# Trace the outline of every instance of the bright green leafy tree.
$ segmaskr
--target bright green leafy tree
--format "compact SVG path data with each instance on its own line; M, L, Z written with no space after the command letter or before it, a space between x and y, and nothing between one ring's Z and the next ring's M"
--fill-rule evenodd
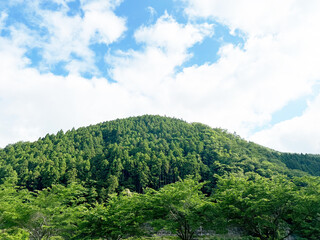
M231 175L225 178L221 178L218 183L214 198L220 210L221 222L230 227L238 227L246 234L263 240L276 239L284 239L291 234L288 220L291 216L295 203L294 192L295 186L293 182L289 181L284 177L278 176L270 179L261 177L257 175L246 176L236 175Z
M291 228L291 232L296 235L303 239L314 240L320 239L320 178L314 177L305 177L294 179L297 186L297 190L295 194L295 202L292 217L290 220Z
M116 240L133 236L140 236L145 234L143 226L146 218L144 210L145 205L143 201L142 195L136 193L132 193L127 189L118 195L114 194L110 195L107 203L98 204L98 203L84 211L80 219L78 238L85 239L109 239Z
M148 214L151 224L157 232L162 229L177 235L181 240L189 240L194 238L198 229L203 225L206 220L204 213L207 204L210 204L205 199L205 195L199 190L203 187L204 183L199 183L192 179L186 179L165 186L158 191L155 191L150 189L145 196L149 211Z

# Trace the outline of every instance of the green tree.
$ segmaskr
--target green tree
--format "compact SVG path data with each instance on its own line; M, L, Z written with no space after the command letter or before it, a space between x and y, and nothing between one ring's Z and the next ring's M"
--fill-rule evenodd
M313 240L320 239L320 177L303 177L301 178L296 178L295 182L297 186L297 190L295 194L295 199L293 212L291 218L289 219L291 224L291 232L299 237L304 239Z
M145 196L149 212L147 212L151 224L156 231L163 229L177 235L181 240L189 240L194 238L197 230L203 225L206 220L204 213L205 205L210 203L206 202L204 194L200 190L204 184L189 178L188 179L171 184L165 186L158 191L152 190L153 189L148 190Z
M145 205L143 201L142 195L136 193L132 193L127 189L119 195L113 194L109 196L107 203L97 204L87 210L83 211L79 228L78 238L85 239L101 239L99 238L116 240L133 236L141 236L145 234L143 226L146 216L144 209Z
M77 224L78 212L83 208L82 204L88 200L83 196L87 195L87 190L82 186L76 183L72 183L65 187L61 185L56 185L38 192L35 198L31 200L27 207L30 209L26 223L22 223L23 228L27 230L33 239L49 239L54 236L62 236L68 238L72 237L77 228Z
M261 177L257 175L246 176L233 174L227 177L219 179L216 190L214 194L214 198L220 211L220 216L222 217L219 221L221 225L232 227L238 227L246 234L264 240L276 240L284 239L291 234L291 226L288 220L292 218L292 213L295 206L295 184L284 177L278 176L270 179Z
M26 208L26 203L28 203L32 197L28 190L20 190L14 184L7 182L3 183L5 184L0 185L0 229L4 231L2 231L2 235L13 235L21 231L23 227L22 223L26 222L30 213L31 212L29 208Z
M0 204L1 228L6 230L6 235L15 230L22 236L27 233L31 239L39 240L48 239L54 236L61 236L70 237L72 232L76 229L76 209L79 205L80 201L84 201L86 199L81 199L81 194L83 196L84 188L76 184L72 184L67 187L56 185L51 188L45 189L36 193L31 193L26 190L19 190L15 187L2 185L0 193Z
M29 238L29 234L27 232L20 228L9 228L11 229L0 230L0 239L3 240L28 240Z

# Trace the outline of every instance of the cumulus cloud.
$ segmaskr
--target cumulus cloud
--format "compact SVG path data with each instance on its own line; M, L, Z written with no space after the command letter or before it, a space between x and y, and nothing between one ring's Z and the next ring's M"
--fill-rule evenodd
M231 30L239 29L249 35L262 36L272 34L276 34L282 31L286 31L289 29L295 28L295 24L299 24L312 16L319 7L319 2L315 0L310 1L306 4L300 1L294 0L285 0L281 1L273 0L247 0L239 1L227 0L223 1L215 0L181 0L187 4L185 11L190 17L199 18L197 17L212 18L230 27Z
M0 70L1 74L0 85L0 129L1 135L0 142L0 146L4 146L9 143L13 143L20 140L36 140L38 137L43 136L47 133L55 133L60 129L67 130L73 127L78 127L126 116L138 113L143 114L140 109L144 109L148 108L148 103L143 96L138 96L131 94L119 85L110 83L105 78L93 78L90 81L79 76L70 74L66 77L56 76L50 73L46 74L41 74L35 69L26 67L26 63L23 60L23 50L16 48L8 49L10 42L4 42L3 39L0 43L0 54L6 58L0 58Z
M158 91L160 86L167 88L166 84L169 78L174 75L176 67L184 63L191 55L187 50L194 44L203 40L206 36L210 36L213 32L213 26L209 24L194 25L190 24L180 24L166 13L161 17L157 21L154 25L147 26L143 26L136 31L134 35L137 42L144 44L143 51L137 51L131 50L127 52L123 52L119 51L116 55L107 55L107 61L112 67L110 73L114 79L120 84L131 91L135 91L155 98L159 93Z
M81 64L81 68L74 68L75 62L71 61L69 67L67 64L67 69L72 69L78 71L87 71L94 72L96 69L94 65L94 52L89 48L91 44L98 43L102 43L107 45L119 39L126 29L125 23L125 19L116 16L112 10L117 3L113 1L82 1L83 17L77 15L73 16L69 16L64 12L40 11L46 28L47 28L50 34L49 41L43 46L44 52L43 56L48 63L54 63L60 61L70 61L75 56L86 64Z
M113 11L122 2L113 0L107 1L82 1L80 6L84 15L67 15L69 8L66 0L54 0L59 9L55 10L44 9L40 1L21 2L21 1L10 2L10 6L22 4L23 9L26 13L26 17L31 24L27 25L23 22L13 21L10 26L5 26L5 21L8 16L5 12L1 12L0 23L0 30L5 29L10 34L0 37L0 106L1 112L0 117L1 147L19 140L34 140L48 132L54 132L60 129L67 129L110 119L128 114L136 108L129 103L139 106L142 98L136 98L132 101L130 94L116 85L109 83L107 79L95 78L89 80L79 77L80 71L89 71L93 74L96 70L94 54L90 49L90 45L96 43L102 43L107 45L118 40L126 29L125 19L116 16ZM46 68L50 69L52 65L62 61L67 62L66 68L70 73L65 77L56 76L50 73L41 74L39 70ZM30 68L31 61L25 54L34 48L41 48L42 65L40 69Z
M46 133L95 123L116 118L149 113L173 116L228 129L257 142L279 150L309 152L320 152L317 140L320 130L316 123L319 121L320 96L309 102L308 107L301 116L281 122L262 131L255 133L256 128L268 126L274 113L279 111L291 101L311 94L314 87L320 80L319 60L320 24L320 1L311 0L306 3L295 0L257 0L232 1L206 0L183 0L188 21L182 23L177 21L175 17L166 13L157 19L154 24L146 24L134 30L133 37L140 48L130 50L112 49L105 57L108 67L108 72L114 82L104 78L94 77L90 80L80 77L79 73L86 71L96 74L98 70L95 64L95 53L90 49L90 45L97 43L109 46L113 43L121 40L126 30L126 19L116 15L114 11L122 1L116 0L81 0L79 14L69 15L68 0L56 0L58 11L41 8L40 1L32 1L35 11L30 10L33 24L44 30L44 34L23 24L15 24L5 28L6 13L1 14L0 26L10 31L10 37L0 37L0 106L1 112L0 119L1 145L19 140L33 140ZM234 44L222 44L218 53L218 61L185 67L185 63L193 56L192 47L203 42L205 38L215 38L213 23L225 25L232 34L245 38L242 46ZM69 74L65 77L40 72L28 65L30 61L25 54L28 50L40 46L44 68L63 61Z
M58 7L55 10L44 8L41 1L28 2L26 9L26 15L33 24L33 28L28 27L21 23L13 25L9 28L13 39L17 39L16 35L25 35L29 37L30 41L22 41L30 49L37 47L41 50L42 61L40 68L50 70L53 65L62 62L66 63L66 69L78 72L86 72L97 73L98 70L95 65L95 54L90 48L91 45L96 43L108 45L118 40L126 30L126 20L115 15L114 10L121 2L112 0L107 1L99 0L81 1L79 14L71 15L68 14L69 8L67 3L71 1L63 0L54 0ZM81 68L75 65L79 66L80 61Z
M320 120L320 116L319 112L320 106L320 96L317 96L317 98L310 102L309 101L308 107L305 111L302 116L297 117L279 123L273 126L269 129L263 130L254 134L251 138L252 140L271 147L287 152L295 152L310 153L319 154L320 150L320 140L318 136L320 135L320 128L318 127Z
M3 46L1 54L8 54L7 59L12 59L12 61L2 59L3 63L0 70L3 74L3 79L0 83L0 95L2 99L0 106L2 110L1 131L6 133L0 145L21 139L28 140L33 140L47 132L54 132L61 128L65 130L71 128L117 118L148 113L153 114L169 114L173 112L170 106L171 96L165 96L175 71L175 67L179 66L190 57L188 50L192 45L203 40L206 36L210 36L213 32L213 26L209 24L196 25L188 24L179 24L169 15L165 14L153 25L143 26L135 32L136 41L145 45L141 51L119 52L115 55L109 55L108 60L113 69L109 72L117 82L112 84L106 78L95 78L88 80L81 77L72 68L77 69L82 67L81 62L74 62L68 65L70 72L66 77L56 76L50 73L40 74L38 70L27 67L28 59L24 56L25 50L20 44L12 45L12 51L8 51L10 40L6 41L7 46ZM55 32L54 36L69 38L62 33L72 31L70 28L59 33ZM72 24L67 22L62 28L69 28ZM59 21L67 20L62 15L58 17ZM72 44L72 37L65 42ZM61 27L61 22L56 25Z
M154 113L151 99L136 91L128 85L137 83L138 74L133 78L128 78L126 74L130 74L130 69L125 72L123 79L127 82L121 82L119 77L119 83L111 83L105 78L94 78L89 81L77 75L77 69L86 66L80 61L74 61L69 66L70 74L66 77L56 76L50 73L40 74L38 70L28 67L29 59L24 56L31 34L28 34L29 29L19 30L16 25L11 32L11 39L0 38L0 46L1 62L0 70L2 74L0 84L1 131L5 137L1 138L0 145L17 141L21 139L26 140L34 140L47 132L54 132L61 128L65 130L70 128L99 122L118 117L141 114L148 112ZM183 62L183 58L187 57L186 49L189 45L202 39L198 37L198 32L205 31L178 24L172 19L167 16L167 22L163 17L156 26L169 23L176 27L177 34L182 34L184 38L188 30L197 37L180 42L186 47L174 54L153 45L147 47L143 53L132 53L129 58L137 63L131 68L136 73L145 68L145 61L153 60L150 64L150 73L145 76L143 80L150 79L154 74L153 69L158 68L158 74L166 68L163 75L159 74L158 79L173 72L173 67ZM55 53L49 55L54 58L56 54L65 54L56 58L59 59L68 58L68 54L58 49L61 43L73 44L74 21L82 21L78 16L69 19L61 13L50 13L47 17L60 29L52 28L56 39L59 44L55 47L50 46L46 49L55 49ZM174 55L173 63L163 64ZM117 59L125 64L118 66L126 66L123 58ZM139 31L150 31L154 26ZM55 15L58 22L54 23ZM140 41L144 38L140 34ZM104 40L103 36L97 38ZM13 45L12 39L16 41Z
M178 23L169 15L165 13L166 14L159 18L155 25L151 26L142 26L139 30L135 32L135 38L138 43L144 43L151 47L155 47L164 48L165 51L170 52L179 52L183 53L190 47L196 43L202 41L205 36L209 36L213 34L213 26L207 23L198 25L190 24L183 25Z
M216 116L207 117L208 121L236 131L249 139L257 127L267 125L272 118L272 114L280 110L289 102L312 93L312 87L320 81L320 71L317 65L320 52L318 45L320 35L317 30L320 26L320 17L318 13L320 6L319 1L311 1L306 4L296 0L274 1L255 1L247 0L243 1L193 0L183 0L186 5L185 12L191 19L214 20L225 25L230 29L231 34L239 33L246 38L243 48L230 45L220 48L220 58L217 63L186 69L178 76L181 88L186 82L195 88L195 84L191 79L197 78L206 89L199 99L206 99L210 102L212 111L217 112ZM313 148L298 148L298 141L293 144L282 133L281 128L288 129L284 127L291 121L286 121L261 134L257 133L251 138L261 143L279 150L295 151L295 147L303 151L319 151L313 143ZM319 114L315 109L313 116L298 118L301 125L311 123L306 119L316 119ZM287 127L296 135L303 135L304 128ZM309 135L309 139L315 139L319 132L315 131ZM272 134L278 136L276 141L272 138ZM187 100L186 91L182 91ZM303 137L298 139L303 142ZM295 118L292 122L298 122Z

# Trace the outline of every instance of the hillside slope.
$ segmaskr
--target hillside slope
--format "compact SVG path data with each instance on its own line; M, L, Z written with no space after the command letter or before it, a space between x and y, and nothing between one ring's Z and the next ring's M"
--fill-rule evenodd
M228 172L254 172L267 177L278 174L284 174L290 176L300 176L305 174L320 175L320 157L315 155L284 154L244 140L221 129L214 129L199 123L190 123L177 119L157 116L145 115L145 116L120 119L77 129L73 129L64 133L60 131L54 135L47 135L34 143L20 142L0 149L0 184L9 177L13 178L21 186L26 186L29 190L42 189L57 183L65 184L75 181L79 181L90 187L97 189L99 194L111 193L126 188L140 192L146 187L157 189L164 185L174 182L189 175L193 175L204 180L209 180L213 186L216 181L215 174L222 175Z

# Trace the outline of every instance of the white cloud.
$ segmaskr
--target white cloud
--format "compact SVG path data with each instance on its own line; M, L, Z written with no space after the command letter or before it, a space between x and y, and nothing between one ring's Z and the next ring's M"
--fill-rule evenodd
M94 52L89 49L90 44L99 43L109 44L119 39L126 29L125 24L125 20L116 16L112 11L113 5L110 1L84 1L82 4L82 8L84 12L83 18L78 15L71 17L62 12L58 12L44 11L42 14L45 26L49 31L51 36L48 43L44 45L44 57L49 63L61 61L69 61L73 58L72 54L73 54L80 58L83 63L80 68L76 69L77 71L81 70L83 72L96 70L94 66ZM73 60L67 68L68 69L75 69Z
M212 25L206 24L196 25L192 24L188 24L184 26L176 22L172 17L165 13L166 14L159 18L155 25L151 27L147 26L141 27L135 34L135 38L138 43L145 43L151 47L157 47L164 48L165 51L172 52L184 52L190 47L197 42L201 42L204 36L210 36L213 34L213 30Z
M208 24L197 25L187 24L179 24L170 15L166 14L157 20L156 24L149 26L144 26L138 29L134 35L137 42L145 44L142 51L135 51L131 50L127 52L120 52L115 56L107 56L107 62L114 67L110 72L114 80L131 91L135 91L145 95L151 96L155 99L159 94L159 87L167 88L166 82L174 73L176 67L181 65L191 56L187 50L194 44L203 40L205 36L210 36L213 32L213 26Z
M272 39L251 39L245 45L243 50L238 47L230 45L226 45L220 49L220 58L218 62L213 64L207 64L200 66L193 66L185 69L182 73L178 74L170 89L172 100L184 107L180 114L193 121L204 121L212 126L218 126L236 131L243 136L248 137L250 133L255 127L264 125L271 120L272 113L281 109L291 99L311 93L311 84L306 80L300 78L302 73L299 72L299 64L280 52L277 45L273 45ZM296 72L291 70L296 68Z
M320 1L308 1L308 3L292 0L279 1L249 0L242 1L194 0L185 0L187 7L185 11L191 18L212 19L229 27L232 34L236 29L245 34L245 42L242 49L231 45L223 46L220 50L220 58L218 63L185 69L177 78L177 89L182 89L180 98L192 105L192 101L198 101L195 105L203 107L203 115L197 113L199 120L203 119L212 126L218 125L236 131L245 137L249 138L254 128L268 124L274 112L278 111L291 101L312 93L312 88L320 79L320 71L318 67L320 50L318 46L320 39L320 17L318 13L320 9ZM302 144L303 138L299 138L300 143L291 144L283 141L277 145L270 143L278 141L264 132L255 136L263 136L267 139L263 142L260 137L259 141L281 150L294 151L299 149L303 151L319 151L319 147L307 148L298 148L306 145ZM312 117L317 120L316 109L315 114L299 118L301 123L307 125L312 122ZM289 128L295 135L303 135L304 128ZM278 125L271 133L281 133L280 127L286 129L287 122ZM308 134L310 140L316 138L318 131ZM209 108L214 114L208 113Z
M5 25L6 17L7 19L8 15L6 12L1 12L0 15L0 34L2 29L3 30Z
M287 120L279 123L273 126L269 129L264 130L257 133L252 136L250 139L261 144L266 145L279 150L287 152L295 152L312 153L319 154L320 150L320 140L318 136L320 135L320 128L318 127L320 120L320 95L313 101L308 103L308 107L302 116Z
M83 31L81 34L83 38L89 36L91 42L95 42L100 43L109 44L115 41L120 38L123 33L126 29L125 24L125 20L115 15L113 11L114 7L118 5L121 1L109 1L101 0L99 1L87 1L83 6L84 15L83 24Z
M144 109L151 108L143 96L131 94L127 91L117 84L112 84L103 78L95 78L88 80L75 75L70 75L66 77L61 77L50 74L40 74L37 70L25 67L25 61L23 61L23 50L15 47L10 47L10 41L5 42L1 39L0 55L5 57L0 58L0 70L1 74L0 83L0 130L1 134L0 145L2 147L9 143L13 143L20 140L36 140L38 137L43 136L47 133L55 133L60 129L67 130L73 127L78 127L139 113L142 114Z
M81 1L82 15L68 16L66 1L56 0L62 7L60 12L38 9L36 21L51 34L46 38L20 25L9 28L12 35L11 39L0 38L0 110L0 132L4 134L0 142L0 146L10 142L34 139L49 132L53 132L121 117L148 113L167 115L205 123L215 127L222 127L237 132L241 135L280 150L308 152L320 152L317 140L320 130L317 126L319 119L320 96L311 102L302 116L278 124L251 136L254 129L268 124L272 118L272 114L293 100L312 93L312 88L320 79L319 59L320 51L318 44L320 40L320 2L311 0L307 3L296 0L271 1L254 0L250 1L184 0L187 5L186 12L190 18L190 22L182 24L166 13L152 25L145 25L136 30L134 36L137 43L142 45L141 50L111 51L106 58L108 64L112 67L109 71L116 83L109 83L105 78L94 78L89 81L78 76L80 71L89 71L95 73L94 54L88 46L93 43L102 43L107 45L120 39L126 30L126 20L115 15L113 11L122 1L110 1L94 0ZM191 47L209 37L213 37L213 25L207 23L195 24L199 18L203 22L213 22L209 18L226 25L235 34L238 30L245 35L245 42L242 47L226 43L220 47L218 62L191 66L178 71L185 62L192 57ZM43 48L44 59L48 65L61 61L67 62L67 68L70 73L68 77L58 77L51 74L40 74L37 70L27 67L28 60L24 55L29 46L39 46Z
M139 96L133 97L125 90L115 84L110 84L106 78L94 78L89 81L78 76L80 71L89 70L92 74L96 69L94 63L94 53L88 48L91 43L100 43L109 44L118 40L126 29L125 20L116 16L113 12L114 8L122 1L82 1L84 16L68 16L66 1L55 1L63 7L58 11L40 9L40 1L27 2L32 6L24 6L34 24L38 24L40 28L48 30L49 35L42 36L35 30L28 29L27 25L14 23L6 29L10 31L9 37L0 37L0 70L1 74L0 83L0 130L1 134L0 145L2 147L9 143L13 143L20 140L33 140L49 132L53 133L60 129L66 130L72 128L99 122L133 113L139 106L144 110L144 98ZM71 73L66 77L61 77L50 74L40 74L38 70L28 67L30 60L25 55L27 51L34 47L41 47L46 66L62 61L68 62L67 68ZM1 28L8 15L2 12L1 17ZM74 60L74 54L78 57Z
M215 0L182 0L188 4L185 11L189 16L197 18L197 17L212 18L229 26L232 30L239 29L250 35L262 36L272 34L277 34L282 31L286 31L296 27L294 25L307 21L311 17L313 17L319 7L319 1L315 0L311 0L306 3L298 0L284 0L280 1L274 0L245 0L239 1L227 0L223 1Z
M37 47L41 49L43 60L40 67L50 69L53 65L62 61L67 64L66 69L71 69L83 72L88 72L97 73L97 69L95 66L95 54L90 48L90 44L100 43L108 45L118 40L126 30L126 19L116 16L113 11L122 1L111 1L99 0L81 1L81 9L84 16L78 15L70 16L68 13L69 8L66 0L56 0L55 2L60 6L59 11L50 10L46 9L42 9L41 1L28 2L29 6L23 6L27 9L28 15L31 20L43 32L47 32L43 35L37 34L38 29L32 31L22 24L10 26L11 34L16 33L11 39L15 40L17 35L23 35L30 38L30 41L21 41L30 48ZM81 68L75 68L75 62L82 62Z
M0 67L3 77L0 82L0 94L1 98L0 105L3 114L0 118L0 131L5 133L1 140L0 145L21 140L34 140L38 137L44 135L48 132L56 132L61 128L65 130L75 127L91 124L116 118L148 113L153 114L160 114L173 113L169 97L171 77L175 74L175 67L180 65L190 56L187 49L196 43L202 41L205 36L212 34L212 26L207 24L196 26L189 24L179 24L169 16L165 15L157 21L156 25L145 26L137 30L135 37L145 44L143 51L132 51L120 53L115 56L108 56L113 65L112 74L117 83L109 83L105 78L95 78L87 80L76 75L77 69L82 67L81 62L75 61L68 66L71 73L66 77L59 77L52 74L40 74L37 70L26 67L27 59L23 57L25 50L22 46L12 46L12 51L8 51L9 41L6 42L8 46L3 45L0 54L7 54L7 58L12 61L4 60ZM175 31L166 32L163 25ZM158 41L152 35L162 36Z
M149 6L148 5L147 9L150 15L150 17L149 21L152 21L157 14L157 12L153 7Z

